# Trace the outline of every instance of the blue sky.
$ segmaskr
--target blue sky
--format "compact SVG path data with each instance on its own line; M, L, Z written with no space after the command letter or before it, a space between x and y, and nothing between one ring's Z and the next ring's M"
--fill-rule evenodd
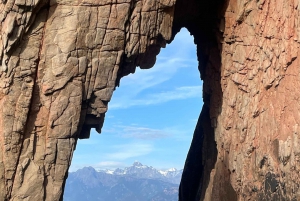
M161 169L167 169L173 167L179 169L183 168L184 163L191 141L194 129L201 109L203 104L202 99L202 84L197 66L196 47L193 42L193 38L186 29L182 29L176 36L173 42L161 51L153 68L145 70L137 69L135 73L122 78L120 85L114 92L111 102L109 103L104 125L100 135L93 130L89 139L85 140L79 140L74 155L70 171L74 171L85 166L92 166L98 169L109 169L122 168L126 166L130 166L134 161L139 161L146 165Z

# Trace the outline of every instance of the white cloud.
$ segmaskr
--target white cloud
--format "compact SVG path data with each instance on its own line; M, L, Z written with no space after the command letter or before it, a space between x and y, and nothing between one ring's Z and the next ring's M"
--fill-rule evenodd
M134 143L119 145L114 146L115 150L116 149L118 150L113 153L106 154L105 158L115 161L123 161L130 158L133 158L149 154L150 153L154 150L154 147L150 144L144 143L140 143Z
M196 46L195 45L192 38L189 33L186 29L182 29L180 33L175 38L176 42L169 44L166 48L162 48L161 51L157 57L157 61L153 68L141 70L142 69L137 68L135 73L122 78L120 85L122 87L127 87L128 85L140 91L150 87L154 86L163 82L170 79L180 68L187 68L192 67L197 68Z
M122 90L126 89L128 96L128 93L135 95L144 90L158 85L172 78L177 71L181 68L187 68L191 66L193 62L195 67L197 65L196 61L189 59L180 58L180 57L176 58L172 57L167 57L169 58L160 59L155 65L152 69L144 69L142 70L137 68L135 73L122 78L120 85L121 89ZM118 87L117 90L121 90Z
M163 139L165 138L177 140L181 141L186 140L190 141L194 129L194 125L188 128L180 126L167 127L161 128L151 128L143 126L135 125L128 126L124 125L113 125L115 126L108 128L110 129L104 129L102 133L110 135L115 135L119 138L124 138L143 141L142 140L150 141Z
M148 122L148 120L137 120L138 124L131 124L129 120L125 119L119 119L119 114L128 111L124 110L116 110L122 108L127 108L135 106L154 105L168 102L171 106L171 101L178 100L186 100L187 98L200 97L202 94L202 87L196 82L188 82L192 79L198 79L199 75L197 71L198 62L196 56L195 46L192 39L186 30L182 30L180 34L176 36L175 41L160 52L155 66L151 69L145 70L137 69L134 75L130 75L122 78L120 85L116 90L109 105L109 110L114 109L111 113L107 113L106 126L103 126L102 135L92 134L90 140L82 141L82 149L80 143L75 152L74 158L71 169L77 169L84 166L92 166L99 169L113 169L117 167L124 167L136 160L145 160L147 165L159 166L169 168L177 165L181 167L183 162L178 162L180 157L176 153L172 155L177 157L170 157L170 152L182 150L186 146L184 140L189 145L193 132L194 126L186 125L176 125L164 124L162 129L156 122ZM193 77L184 77L189 74ZM95 143L99 143L99 145L91 145ZM161 158L164 156L168 156L168 158ZM112 124L107 123L113 120ZM179 76L181 80L176 80Z
M122 135L127 138L131 138L147 140L152 140L162 138L168 137L167 136L170 134L166 132L167 131L156 129L149 128L143 127L131 126L127 126L123 128L123 130Z
M164 103L175 100L181 100L185 99L198 97L201 98L202 94L202 86L184 86L182 87L178 87L171 91L162 92L154 93L147 95L141 98L136 98L132 97L115 102L110 103L108 107L110 108L108 109L128 108L134 106L151 105Z
M168 81L172 82L171 79L178 73L180 69L186 68L188 72L192 68L196 69L198 64L196 57L196 47L188 31L184 28L175 39L177 41L167 46L167 48L162 50L158 56L156 64L152 69L142 70L137 68L135 73L122 78L120 84L120 88L117 88L109 105L109 109L126 108L136 105L147 105L156 104L173 100L194 97L198 92L201 96L201 91L197 92L197 91L192 92L189 87L176 88L175 91L163 92L151 95L148 97L142 98L145 93L149 93L149 91L156 91L160 86L164 86ZM193 86L196 90L201 86ZM183 80L190 78L182 78ZM175 86L179 86L177 82ZM177 95L176 93L181 93Z

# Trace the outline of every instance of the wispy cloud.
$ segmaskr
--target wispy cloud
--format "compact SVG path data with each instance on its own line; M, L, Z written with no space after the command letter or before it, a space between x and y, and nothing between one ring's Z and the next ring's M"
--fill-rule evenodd
M158 61L152 69L146 69L140 70L142 69L137 69L134 75L129 75L125 77L122 78L120 86L122 90L126 89L127 93L126 95L130 94L135 95L146 89L156 86L172 78L177 71L182 68L187 68L191 66L193 64L197 65L195 60L190 59L176 58L168 57L170 58L165 58L158 60ZM118 87L117 90L121 90Z
M146 143L142 143L138 142L140 143L134 143L119 145L114 146L114 147L116 150L115 152L107 154L103 157L115 161L122 161L131 158L133 158L149 154L150 153L154 150L154 146L153 148L152 144Z
M132 138L146 140L151 140L163 138L167 137L170 134L163 130L149 128L145 127L132 126L128 126L123 128L123 136L127 138Z
M178 118L168 112L161 112L161 118L154 118L150 120L146 115L136 116L142 107L149 105L158 107L142 108L145 111L150 111L156 108L163 108L158 104L169 103L162 106L165 108L174 108L173 102L177 107L179 103L173 100L182 100L191 102L189 98L196 98L202 96L202 89L197 68L198 64L196 56L195 46L192 39L189 35L188 31L182 30L172 43L166 49L162 49L153 68L146 70L137 69L134 75L129 75L121 79L120 88L117 88L109 104L109 110L106 116L105 124L102 130L102 135L92 134L90 140L79 141L72 164L71 169L77 169L84 166L91 166L101 169L111 169L128 166L135 160L145 161L145 164L165 168L175 167L182 168L192 136L195 122L190 121L183 123L190 118L197 118L198 114L194 117L187 115L183 117L183 111L188 114L193 112L183 109L175 112L183 118ZM195 106L190 104L192 111L195 111ZM132 112L133 116L127 115ZM145 117L144 121L141 117Z
M140 105L138 106L145 105L151 105L164 103L175 100L181 100L185 99L198 97L200 98L202 94L202 86L186 86L182 87L178 87L171 91L161 92L157 93L149 94L141 98L131 97L131 99L127 98L117 102L113 102L109 104L109 109L128 108L130 107Z
M136 76L127 76L121 79L121 87L126 87L130 86L133 87L139 91L141 91L147 88L154 86L172 78L177 71L182 68L197 67L197 60L195 52L196 47L192 40L187 40L187 38L190 38L190 33L186 29L182 29L180 34L175 37L176 42L169 45L167 45L166 49L163 48L157 58L156 64L153 68L144 70L137 69L135 73Z
M119 137L120 138L124 138L142 141L151 141L163 139L167 138L175 140L190 140L191 134L192 132L193 134L193 127L192 126L192 130L185 128L173 126L174 127L154 128L150 128L145 126L133 125L129 126L123 125L116 125L108 129L104 129L102 133L106 133L110 135L114 134L114 135Z
M197 91L192 92L192 90L197 90L201 86L190 86L175 88L174 91L162 92L156 94L145 96L145 94L160 90L161 86L166 86L167 81L172 82L171 78L174 78L181 69L189 70L189 68L197 68L197 61L195 51L196 47L192 40L185 40L190 37L188 30L182 30L180 35L178 35L179 39L176 36L177 43L170 44L166 49L162 49L161 53L159 54L155 65L152 69L142 70L137 68L135 73L122 78L120 85L116 90L109 105L109 109L113 109L126 108L137 105L146 105L157 104L179 99L183 99L201 95L201 89ZM178 86L177 84L172 86Z

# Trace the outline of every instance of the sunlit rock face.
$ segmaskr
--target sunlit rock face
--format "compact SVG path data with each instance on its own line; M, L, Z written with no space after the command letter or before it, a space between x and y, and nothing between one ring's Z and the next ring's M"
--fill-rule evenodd
M202 200L211 201L258 200L300 200L299 181L299 142L300 103L298 58L299 38L299 10L298 1L242 0L216 0L212 1L180 0L45 0L2 0L0 4L0 137L0 201L35 200L61 200L68 169L78 138L88 138L91 127L100 132L111 96L121 77L134 72L136 67L149 68L155 64L155 57L166 43L171 41L181 27L187 27L195 39L201 77L204 81L203 92L204 105L194 135L190 150L188 154L179 192L179 200L184 201Z
M74 149L78 138L88 138L91 127L100 132L109 100L120 77L134 71L137 64L143 68L150 68L154 63L161 46L165 46L166 40L170 40L175 1L171 0L154 1L150 0L120 0L116 1L106 0L86 0L80 1L58 0L35 0L31 1L13 0L0 2L1 35L0 42L1 78L0 84L1 110L0 123L1 127L0 136L0 200L47 200L52 201L62 199L63 187Z
M219 16L219 26L214 35L215 39L203 50L199 39L200 35L194 34L199 49L205 56L197 58L206 58L207 62L204 68L200 66L200 71L204 80L204 97L205 105L196 130L194 135L203 135L203 142L202 147L195 143L191 146L190 157L194 154L195 150L201 149L202 172L197 195L201 200L220 200L224 201L243 200L300 200L299 181L299 146L300 118L299 89L300 82L299 59L299 1L237 1L229 0L224 4ZM187 174L192 174L193 164L197 164L195 159L188 157L186 167ZM211 121L209 128L205 112ZM183 189L188 182L182 182ZM209 111L205 111L205 107L209 107ZM214 135L214 141L210 138ZM184 195L182 200L186 200Z

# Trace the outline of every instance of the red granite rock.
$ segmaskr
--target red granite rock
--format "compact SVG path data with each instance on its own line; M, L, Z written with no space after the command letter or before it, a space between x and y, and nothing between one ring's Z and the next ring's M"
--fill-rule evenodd
M300 200L299 179L299 141L300 103L298 58L299 38L299 10L298 1L244 0L216 0L212 1L180 0L73 0L1 0L0 5L0 143L0 201L35 200L55 201L61 199L64 185L74 149L78 138L88 138L91 127L100 133L108 103L121 77L134 72L136 67L149 68L154 65L156 56L162 47L172 40L181 27L187 27L195 39L201 77L204 81L203 92L204 106L194 133L194 138L187 158L180 189L179 201L201 200L210 201L260 200Z

